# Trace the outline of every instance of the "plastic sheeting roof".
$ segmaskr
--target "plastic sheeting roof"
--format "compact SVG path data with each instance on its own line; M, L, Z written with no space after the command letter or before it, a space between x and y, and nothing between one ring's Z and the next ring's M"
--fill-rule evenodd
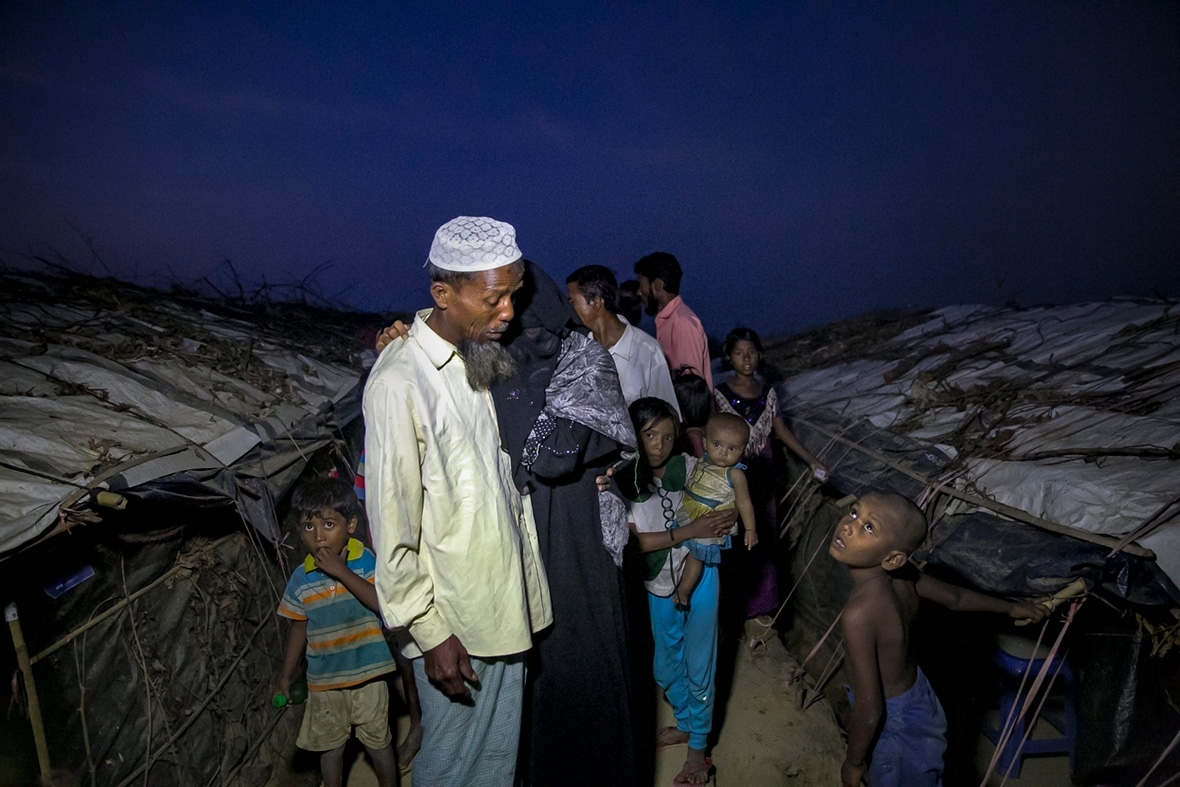
M1180 494L1180 304L1172 302L1113 302L1027 309L957 306L931 313L925 321L890 338L866 342L843 359L832 355L823 367L794 372L781 383L788 412L836 425L868 422L880 430L904 435L941 449L959 473L952 486L1022 510L1037 517L1091 533L1119 536L1129 533ZM1180 520L1173 520L1137 542L1155 552L1160 566L1173 582L1180 584ZM786 343L768 354L789 366L791 347Z
M112 485L130 489L179 473L216 473L233 467L258 446L271 446L265 457L252 456L254 468L236 467L235 475L268 477L291 459L275 460L274 444L299 461L301 453L329 441L341 426L359 415L360 365L348 356L362 349L358 330L349 337L341 319L308 320L332 313L323 309L281 307L268 310L231 307L188 295L171 296L107 280L5 273L0 301L0 553L12 550L53 528L69 526L59 515L63 504L85 508L92 492Z

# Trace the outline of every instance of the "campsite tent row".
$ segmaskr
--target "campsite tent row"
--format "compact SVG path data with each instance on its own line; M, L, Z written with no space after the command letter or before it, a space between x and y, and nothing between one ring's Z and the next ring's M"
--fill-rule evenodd
M276 540L279 530L266 496L280 497L309 455L339 435L340 428L359 416L358 367L347 358L360 350L356 336L339 336L342 326L316 321L314 341L305 341L311 326L302 326L302 336L288 335L302 320L289 318L282 332L268 331L251 319L249 309L233 310L194 298L172 298L120 284L82 279L71 282L56 278L9 274L0 311L0 555L71 523L71 513L94 504L101 490L127 495L222 495L241 504L242 515L267 538ZM181 479L190 482L187 489L174 482Z
M973 306L945 308L906 331L821 368L799 370L781 383L786 400L801 430L842 457L858 449L837 437L852 424L867 424L884 435L902 437L928 447L933 463L930 479L1057 525L1073 536L1113 546L1180 495L1180 404L1180 303L1131 301L1019 310ZM1172 521L1140 536L1135 542L1154 553L1162 572L1180 584L1180 523ZM960 500L952 505L952 513L980 507ZM772 357L788 352L784 345Z
M6 564L0 595L19 610L46 721L49 760L92 784L127 784L149 772L152 783L262 784L290 759L291 718L270 707L268 691L285 640L274 613L297 539L285 538L276 510L307 465L352 467L360 433L360 388L366 348L383 319L300 304L236 304L183 292L167 294L88 277L8 272L0 283L0 557Z
M843 511L836 499L876 488L892 488L925 504L933 523L929 540L914 558L950 578L1000 595L1031 596L1052 593L1079 579L1119 607L1117 613L1101 602L1091 604L1068 642L1084 678L1074 779L1103 783L1147 770L1180 726L1180 716L1165 698L1176 685L1178 649L1167 650L1179 631L1177 580L1180 576L1180 521L1174 519L1180 478L1180 303L1126 301L1053 308L950 307L932 313L873 315L818 329L768 347L767 358L784 376L778 387L793 431L833 469L833 482L821 490L798 476L780 509L790 547L790 573L795 589L788 613L803 654L809 652L835 619L847 591L848 576L825 555L833 526ZM936 617L939 638L966 626L966 632L939 645L938 663L923 665L930 672L943 668L940 696L988 685L988 635L971 629L986 621ZM838 631L828 637L808 667L838 705L840 696ZM947 761L971 763L976 739L959 718Z

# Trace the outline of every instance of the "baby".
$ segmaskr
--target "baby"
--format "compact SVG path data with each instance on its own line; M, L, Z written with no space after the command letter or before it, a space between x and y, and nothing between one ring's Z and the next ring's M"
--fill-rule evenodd
M754 512L743 467L738 462L745 450L749 435L749 424L737 415L722 413L711 416L706 425L705 455L697 464L686 483L682 506L690 521L711 511L737 508L744 533L744 545L751 550L757 541ZM680 608L688 609L690 596L701 579L704 566L720 564L720 551L731 548L731 535L737 535L736 523L731 533L722 537L692 539L685 542L689 552L674 594L674 601Z

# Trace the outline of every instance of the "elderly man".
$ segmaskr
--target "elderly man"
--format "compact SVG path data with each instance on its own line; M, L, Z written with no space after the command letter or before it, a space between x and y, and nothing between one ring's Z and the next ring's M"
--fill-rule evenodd
M552 615L535 532L513 480L512 460L502 448L490 386L514 373L514 363L499 342L514 314L512 296L522 284L523 266L512 226L489 218L458 217L437 230L427 264L434 307L418 313L405 342L395 342L380 354L365 389L367 506L377 559L376 582L382 614L390 627L406 627L414 641L408 648L420 690L424 733L422 747L414 763L414 785L512 785L521 725L526 653L533 633L550 624Z
M655 317L656 337L673 372L685 367L704 378L711 390L713 386L707 339L699 318L683 301L679 295L682 271L678 261L673 255L663 252L656 252L639 259L634 267L639 285L639 298L644 302L647 312Z
M625 400L628 405L639 398L653 396L668 402L680 414L667 361L659 344L650 336L618 316L619 287L614 273L602 265L589 265L576 270L566 278L568 297L580 320L591 332L595 340L609 351L616 366Z

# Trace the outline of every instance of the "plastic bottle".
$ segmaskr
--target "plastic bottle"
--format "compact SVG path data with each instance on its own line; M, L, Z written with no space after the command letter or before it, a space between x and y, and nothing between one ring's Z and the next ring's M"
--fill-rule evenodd
M303 704L307 700L308 690L306 682L302 680L295 682L290 686L286 695L279 693L275 694L271 701L272 705L278 709L291 705Z

